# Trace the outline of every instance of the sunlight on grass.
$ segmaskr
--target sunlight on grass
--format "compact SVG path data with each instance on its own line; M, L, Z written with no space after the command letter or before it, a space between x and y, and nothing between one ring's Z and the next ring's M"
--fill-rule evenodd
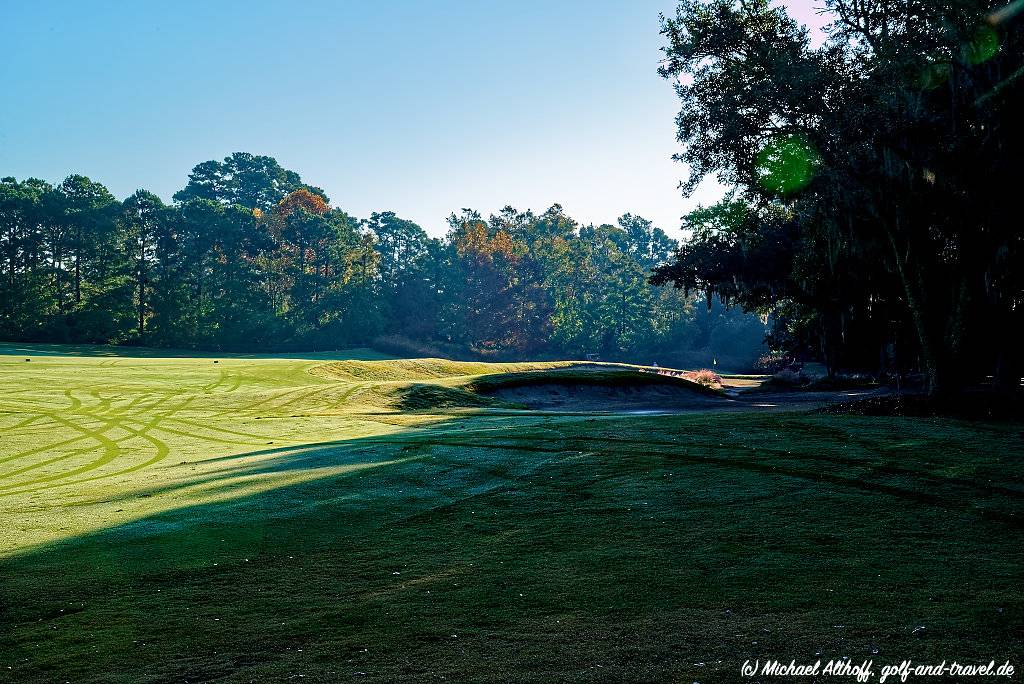
M270 355L260 358L238 355L179 357L153 350L132 349L129 356L112 355L111 348L49 345L2 345L0 363L9 390L0 400L0 524L14 532L0 538L0 555L10 554L186 506L231 500L314 479L328 478L406 460L379 458L370 439L405 433L450 418L452 411L502 404L465 389L489 376L510 383L535 371L553 371L571 377L636 376L637 368L619 364L611 370L570 370L574 362L492 364L425 359L379 361L372 350L354 350L353 359L330 361ZM653 376L643 376L659 382L684 382Z
M389 434L433 420L430 416L382 416L387 399L372 387L328 380L310 373L320 362L285 358L220 357L215 364L208 358L178 358L105 356L92 348L68 348L69 356L58 356L56 347L47 347L41 357L37 345L0 348L0 363L8 390L0 401L0 499L4 503L0 517L5 528L15 532L0 539L0 555L138 519L184 505L227 500L306 480L336 476L358 469L386 465L369 454L359 461L335 448L341 442Z

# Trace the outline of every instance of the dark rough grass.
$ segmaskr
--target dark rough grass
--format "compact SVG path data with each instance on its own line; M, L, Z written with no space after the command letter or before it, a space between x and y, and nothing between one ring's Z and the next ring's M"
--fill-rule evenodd
M420 431L323 446L318 458L344 462L398 461L391 465L287 487L225 503L182 509L0 561L0 672L16 682L484 681L489 682L735 682L745 658L874 658L877 663L976 659L1020 662L1024 640L1023 431L1019 424L966 423L945 419L776 414L701 415L640 418L469 417Z
M404 411L416 411L466 407L464 408L495 406L502 406L502 403L467 390L455 387L448 387L435 384L423 383L416 383L401 387L397 392L396 407Z
M924 417L949 416L970 420L991 420L1024 422L1024 394L1018 393L1011 395L983 390L979 390L948 397L930 397L923 394L910 394L890 395L834 404L820 409L820 413L874 416L901 416Z

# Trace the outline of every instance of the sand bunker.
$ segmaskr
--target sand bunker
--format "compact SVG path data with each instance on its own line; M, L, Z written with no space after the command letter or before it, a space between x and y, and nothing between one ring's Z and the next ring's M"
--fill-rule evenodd
M720 407L730 402L727 398L687 383L674 383L616 378L615 382L603 383L597 377L592 381L579 381L540 377L527 382L500 384L491 387L485 386L477 388L477 392L509 404L520 405L531 409L573 411L659 411L700 410Z

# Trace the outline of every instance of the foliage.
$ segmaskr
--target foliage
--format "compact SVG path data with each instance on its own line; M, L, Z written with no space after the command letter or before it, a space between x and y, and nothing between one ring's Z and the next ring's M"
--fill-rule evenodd
M56 188L42 181L5 179L0 186L0 295L0 337L24 340L131 344L214 349L328 349L380 340L407 348L500 359L598 354L609 359L670 358L684 351L733 355L740 366L753 359L766 331L753 317L706 316L687 294L655 288L646 282L650 269L669 260L677 244L640 215L624 214L615 225L581 226L557 205L540 214L508 207L488 218L470 209L449 218L450 232L441 239L430 238L420 226L391 212L375 212L362 221L329 204L326 195L268 157L241 153L197 165L171 206L143 189L118 203L103 186L83 176L71 176ZM743 320L753 334L734 337L732 326Z
M773 317L777 349L822 358L833 374L838 368L920 367L934 393L956 389L965 381L995 374L997 384L1019 386L1024 305L1022 245L1013 184L1021 154L1024 21L993 1L866 2L827 0L828 40L817 48L780 5L764 0L684 0L662 26L667 42L661 73L674 82L682 107L677 120L682 159L691 169L686 191L710 175L736 188L736 195L686 217L695 230L672 264L658 270L656 281L719 295L731 303ZM1003 332L994 338L984 331L993 325Z
M770 373L774 373L779 371L790 364L791 360L787 355L777 352L769 352L758 358L754 365L755 369L766 371Z
M684 375L685 378L706 387L719 388L723 385L722 377L714 371L709 369L700 369L700 370L689 372Z

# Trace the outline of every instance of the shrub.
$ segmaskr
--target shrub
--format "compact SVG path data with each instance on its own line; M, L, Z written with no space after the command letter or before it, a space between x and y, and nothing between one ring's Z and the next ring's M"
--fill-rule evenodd
M762 355L755 363L755 368L771 373L775 373L780 371L788 365L789 360L785 354L777 352Z
M689 380L709 388L720 388L723 382L721 376L712 370L708 369L700 369L702 370L688 372L683 376Z

